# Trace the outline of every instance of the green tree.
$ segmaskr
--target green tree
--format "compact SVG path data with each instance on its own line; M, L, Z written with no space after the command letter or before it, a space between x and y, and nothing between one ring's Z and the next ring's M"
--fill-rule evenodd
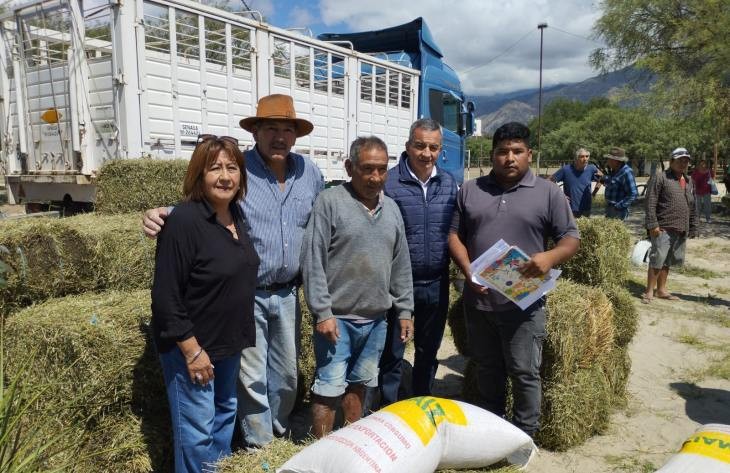
M595 97L587 102L578 101L560 97L553 100L546 105L542 115L541 130L543 137L550 132L559 128L566 122L571 121L579 121L590 111L596 109L610 107L615 107L608 98L602 97ZM532 136L537 137L538 121L536 116L529 123Z
M470 151L471 161L471 167L483 166L490 166L490 156L492 148L492 144L491 137L481 136L473 136L467 138L466 145Z
M591 56L591 63L603 70L616 69L635 63L656 73L658 77L651 103L658 111L659 106L679 119L696 119L697 126L707 128L717 144L730 132L730 47L730 9L727 0L602 0L603 14L594 27L595 35L606 43L607 47L596 49Z

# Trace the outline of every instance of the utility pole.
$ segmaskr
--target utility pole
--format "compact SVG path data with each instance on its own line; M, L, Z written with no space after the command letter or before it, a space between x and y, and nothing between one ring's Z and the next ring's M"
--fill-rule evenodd
M544 22L538 24L538 28L540 31L540 51L539 74L539 91L538 114L537 160L537 173L540 174L541 143L541 127L542 105L542 80L543 58L543 36L544 30L548 25Z

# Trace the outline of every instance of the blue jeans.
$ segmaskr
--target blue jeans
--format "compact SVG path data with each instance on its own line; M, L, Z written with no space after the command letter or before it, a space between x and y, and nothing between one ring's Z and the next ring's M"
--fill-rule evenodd
M525 311L518 309L502 312L483 311L471 306L465 306L465 318L468 344L477 367L477 386L480 399L477 404L499 416L505 416L507 375L511 378L514 401L512 423L532 437L538 431L541 400L541 387L540 368L542 360L542 348L545 337L545 312L540 301Z
M377 386L378 378L378 364L385 342L387 321L382 317L374 321L360 324L341 319L336 319L340 336L334 344L315 331L313 340L316 362L316 375L312 390L314 394L325 397L338 397L345 393L347 386L359 384L372 388Z
M629 212L629 208L617 208L611 204L607 203L606 212L606 218L612 218L621 220L625 220L628 216Z
M400 328L396 311L388 311L388 332L386 338L386 345L380 360L380 408L399 400L401 394L405 392L417 396L430 395L438 366L437 355L444 333L449 303L449 279L447 274L438 279L428 282L414 282L414 339L415 351L412 386L404 390L400 390L401 378L401 368L405 345L400 339Z
M256 290L254 313L256 332L256 346L242 350L238 389L238 413L244 441L249 447L260 447L270 443L275 435L281 436L287 432L289 425L289 417L294 407L297 394L297 362L299 351L299 337L301 321L301 315L296 286L276 291Z
M234 428L237 402L236 393L236 376L241 358L237 355L213 361L215 378L205 386L192 383L189 376L185 359L178 347L160 355L171 415L174 445L175 473L186 473L214 471L214 463L231 453L230 446Z

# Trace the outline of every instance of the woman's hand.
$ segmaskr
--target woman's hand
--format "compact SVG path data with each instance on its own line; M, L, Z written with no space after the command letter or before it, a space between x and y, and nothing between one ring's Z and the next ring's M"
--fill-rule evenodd
M214 379L213 365L207 353L198 343L194 336L177 343L185 359L190 379L192 383L204 386Z
M204 349L193 362L188 364L187 366L191 381L195 384L200 384L201 386L205 386L214 379L214 367Z

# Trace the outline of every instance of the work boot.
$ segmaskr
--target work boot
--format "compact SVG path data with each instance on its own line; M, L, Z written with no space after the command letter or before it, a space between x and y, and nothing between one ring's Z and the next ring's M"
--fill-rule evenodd
M365 393L365 386L361 384L347 386L348 387L342 401L342 407L345 424L353 423L362 418L364 397Z
M312 414L312 432L315 438L322 438L323 437L332 431L335 418L335 408L338 397L326 397L317 395L313 395L312 398L311 410Z

